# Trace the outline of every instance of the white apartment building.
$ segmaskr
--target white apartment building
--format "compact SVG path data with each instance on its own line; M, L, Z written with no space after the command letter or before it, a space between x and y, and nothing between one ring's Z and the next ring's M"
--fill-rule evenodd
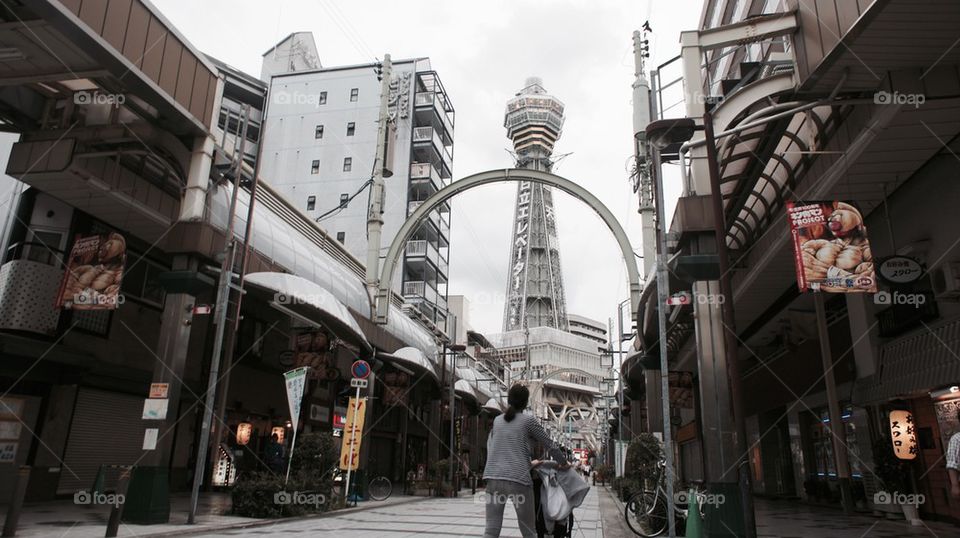
M573 334L597 342L597 344L604 346L608 345L607 324L590 318L574 314L568 314L568 331Z
M266 60L273 56L273 48L265 54L264 74L270 73L270 96L261 174L271 178L273 186L360 259L365 259L368 192L367 183L371 178L375 156L380 95L377 63L312 69L290 61L293 71L277 71L286 64ZM391 92L391 112L396 130L392 176L386 179L382 254L406 218L426 198L450 182L452 173L454 110L437 74L431 69L428 57L393 61ZM450 212L448 205L431 214L407 244L400 276L395 276L394 289L420 310L428 320L442 328L446 313Z

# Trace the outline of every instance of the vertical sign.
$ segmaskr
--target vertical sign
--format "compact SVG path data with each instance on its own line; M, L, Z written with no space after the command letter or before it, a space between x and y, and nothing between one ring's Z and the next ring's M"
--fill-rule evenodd
M837 201L799 202L787 201L786 205L793 245L798 286L801 292L808 290L845 293L852 292L877 293L877 285L872 255L863 218L859 210L849 203Z
M340 462L339 466L341 470L356 470L358 467L365 413L366 403L366 398L351 398L348 405L346 423L344 428L341 449Z
M302 367L284 373L288 403L293 431L296 433L299 419L301 404L305 386L305 383L308 367Z
M511 257L511 278L510 291L508 295L508 320L510 329L522 326L522 320L519 320L523 298L522 287L525 280L529 237L531 185L530 181L524 181L519 184L515 214L513 241Z

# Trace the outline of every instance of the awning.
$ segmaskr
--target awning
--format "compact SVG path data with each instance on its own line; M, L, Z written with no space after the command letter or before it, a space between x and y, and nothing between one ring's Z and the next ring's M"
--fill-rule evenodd
M926 325L921 329L880 346L880 357L877 373L854 381L852 401L856 406L883 402L891 399L916 397L937 389L960 383L960 363L957 359L957 353L960 349L960 319L951 319Z
M246 275L244 285L248 291L264 300L272 307L289 315L326 326L338 337L361 346L368 351L372 351L372 347L346 306L334 297L329 291L309 280L290 274L274 272L259 272Z
M484 410L487 410L498 414L503 412L503 408L501 404L497 398L491 398L482 406Z
M378 353L377 358L389 363L403 370L418 378L425 374L439 384L439 378L434 365L421 350L413 347L403 347L391 353Z
M456 392L464 396L468 396L474 400L479 402L480 398L477 392L474 388L472 383L465 379L460 379L456 381L454 387Z

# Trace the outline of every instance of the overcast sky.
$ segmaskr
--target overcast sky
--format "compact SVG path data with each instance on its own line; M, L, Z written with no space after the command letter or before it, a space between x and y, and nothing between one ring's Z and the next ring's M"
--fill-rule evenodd
M408 0L401 1L337 0L284 1L222 0L152 0L195 47L257 77L262 53L292 31L313 31L323 67L369 62L389 51L394 59L429 56L456 108L454 178L512 165L503 123L505 102L519 90L528 76L541 76L547 90L566 104L566 123L555 154L571 153L553 171L588 188L616 214L639 254L641 250L638 202L628 182L627 164L632 152L632 102L633 62L631 36L648 18L654 31L651 40L654 67L679 54L679 31L696 28L703 0L579 0L488 0L480 2ZM464 294L471 303L469 325L483 332L499 332L502 323L515 185L484 186L453 199L450 265L450 294ZM603 321L615 316L616 305L627 297L626 273L619 249L601 220L584 204L560 192L555 197L568 311ZM668 177L667 196L671 201L680 193L672 172Z

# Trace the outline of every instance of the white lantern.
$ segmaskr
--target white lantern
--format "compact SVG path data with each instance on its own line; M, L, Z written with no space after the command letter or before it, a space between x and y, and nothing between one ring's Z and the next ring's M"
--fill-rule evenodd
M894 451L897 458L901 460L913 460L917 457L918 449L913 416L910 411L902 410L892 410L889 415L890 432Z
M277 435L277 442L282 444L284 441L285 428L282 426L277 426L272 428L271 435Z
M243 422L238 425L236 432L236 441L238 445L246 445L249 443L252 433L252 424L247 422Z

